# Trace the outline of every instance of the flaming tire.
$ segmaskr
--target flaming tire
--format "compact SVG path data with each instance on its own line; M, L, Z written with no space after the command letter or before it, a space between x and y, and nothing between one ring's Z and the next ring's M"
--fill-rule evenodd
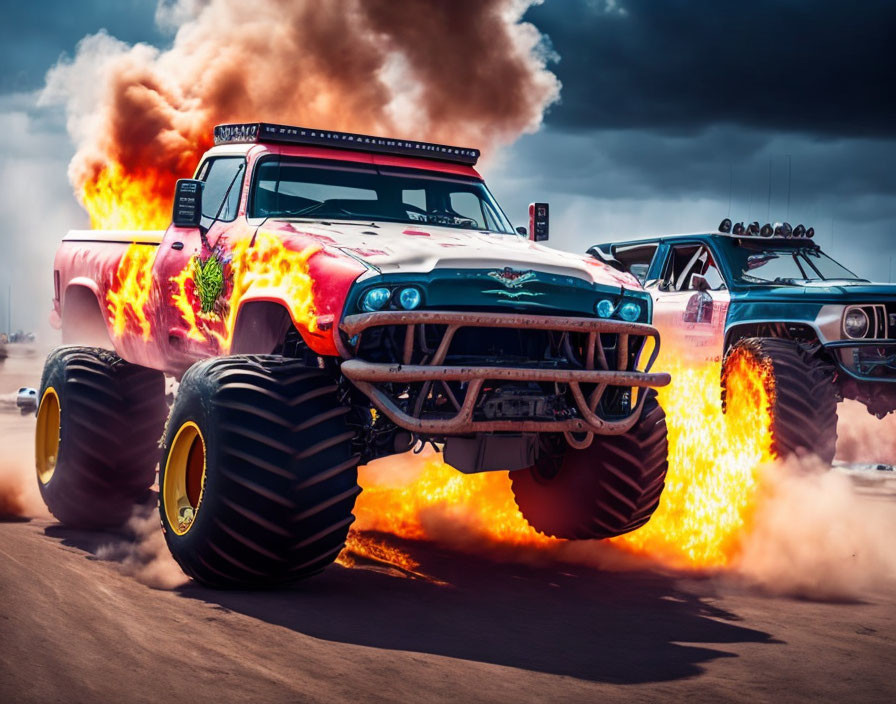
M622 435L596 436L590 447L583 450L568 448L562 456L542 455L535 467L511 473L512 488L517 505L529 524L541 533L558 538L573 539L599 539L617 536L634 530L646 523L657 508L663 490L667 468L667 440L665 415L658 403L654 391L649 391L638 424Z
M251 588L275 586L313 575L332 563L344 546L359 488L357 481L358 456L352 449L354 434L345 421L349 408L338 403L336 382L318 368L310 368L295 360L273 356L234 356L199 361L185 373L166 428L160 477L160 514L170 552L186 574L204 585L217 588Z
M39 490L50 512L63 524L74 528L97 529L120 526L130 517L133 507L149 498L159 454L158 444L167 412L164 375L160 372L129 364L113 353L99 348L68 346L54 350L46 360L40 388L36 435L36 464Z
M731 371L736 354L745 354L754 358L757 363L771 369L767 382L770 401L769 413L772 419L772 451L779 457L811 453L816 455L829 465L835 456L837 433L837 397L833 370L830 365L812 355L796 341L771 338L746 338L733 345L726 354L722 372L722 407L724 411L728 402L727 378Z

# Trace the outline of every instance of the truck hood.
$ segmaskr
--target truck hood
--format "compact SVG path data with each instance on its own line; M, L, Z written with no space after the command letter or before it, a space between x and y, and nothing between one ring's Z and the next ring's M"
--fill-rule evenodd
M630 274L618 271L589 256L567 253L541 245L515 234L502 234L463 230L422 224L416 225L397 223L356 223L334 222L330 224L304 221L267 221L264 230L279 230L286 234L301 234L312 238L329 248L336 249L367 266L369 272L361 277L391 274L427 274L438 269L511 269L515 271L534 271L575 278L585 282L612 287L640 290L639 282Z
M768 301L782 301L830 303L868 303L896 301L896 285L885 283L871 283L863 281L834 280L789 286L752 287L733 294L733 298L755 302Z

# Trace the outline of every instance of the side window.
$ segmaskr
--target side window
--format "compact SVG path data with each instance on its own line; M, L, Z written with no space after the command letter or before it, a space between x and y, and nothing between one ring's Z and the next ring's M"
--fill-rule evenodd
M208 227L217 214L220 221L233 221L237 215L245 169L245 160L241 157L221 157L209 160L200 169L199 176L205 183L202 199L202 224ZM227 193L227 199L222 208L225 197Z
M670 253L662 279L667 291L689 291L698 290L694 279L695 275L703 276L709 285L710 289L715 290L725 287L725 282L710 250L705 245L678 245L672 247Z
M625 247L617 247L613 249L613 255L618 261L622 263L626 270L636 277L642 285L646 282L646 278L652 261L657 250L657 244L650 244L646 245L641 245Z

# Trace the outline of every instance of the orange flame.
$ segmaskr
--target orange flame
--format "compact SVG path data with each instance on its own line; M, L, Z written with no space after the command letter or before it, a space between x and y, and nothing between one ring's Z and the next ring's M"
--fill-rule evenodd
M106 295L106 302L111 326L114 334L119 337L131 326L136 326L140 331L143 339L148 340L151 332L148 307L152 290L152 266L157 246L131 243L120 259L110 287Z
M415 574L419 564L405 552L369 535L363 535L353 528L349 533L346 542L346 547L337 558L337 563L345 567L352 567L356 565L359 558L377 563L385 563L398 568L406 572Z
M669 443L669 467L666 486L659 508L649 522L639 530L616 540L627 549L651 555L675 566L720 567L728 565L737 554L740 538L748 525L757 499L758 467L772 459L769 406L770 372L748 355L737 355L728 375L727 412L722 414L720 398L720 365L715 363L693 368L671 369L673 383L658 395L666 414Z
M82 202L89 215L92 229L143 230L164 229L168 226L171 216L171 194L159 195L159 190L164 184L155 185L156 177L129 174L116 163L112 162L97 172L95 176L83 184L81 195Z
M727 414L722 413L720 399L720 365L712 364L696 369L673 370L673 384L660 392L660 401L666 411L670 448L670 462L665 493L652 520L641 529L612 541L622 550L651 556L675 567L725 567L737 556L739 541L750 520L758 495L758 466L772 458L769 413L769 373L751 357L740 356L728 380ZM362 467L360 479L364 492L359 496L355 511L358 529L386 531L411 539L440 539L447 530L499 544L545 546L562 543L533 531L519 512L511 495L509 476L504 473L462 475L433 456L422 458L407 455Z

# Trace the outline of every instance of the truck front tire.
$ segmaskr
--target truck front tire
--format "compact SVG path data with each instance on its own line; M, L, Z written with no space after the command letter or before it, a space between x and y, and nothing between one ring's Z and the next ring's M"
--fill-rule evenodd
M658 506L663 489L668 465L667 454L668 450L665 415L657 401L655 391L649 390L638 423L626 433L619 435L596 436L590 446L583 450L568 448L560 458L545 453L534 467L511 473L512 489L518 507L531 526L541 533L563 539L602 539L616 536L635 530L647 522Z
M810 453L815 454L828 464L834 460L837 437L837 398L832 367L809 352L796 341L772 338L746 338L735 343L726 354L722 371L722 406L724 411L732 400L728 396L726 380L737 355L749 355L759 365L767 366L771 371L769 388L772 442L772 452L780 457Z
M36 467L40 492L49 510L61 523L74 528L99 529L120 527L131 515L134 506L147 500L154 480L159 453L158 445L167 412L164 375L160 372L129 364L113 353L99 348L65 346L52 351L45 364L39 396L36 433Z
M160 474L160 514L170 552L186 574L201 584L217 588L254 588L275 586L315 574L334 561L343 547L353 518L352 511L360 488L357 483L358 455L351 450L354 433L345 422L349 408L338 403L336 383L320 369L310 368L298 361L275 356L233 356L200 361L185 373L166 428Z

